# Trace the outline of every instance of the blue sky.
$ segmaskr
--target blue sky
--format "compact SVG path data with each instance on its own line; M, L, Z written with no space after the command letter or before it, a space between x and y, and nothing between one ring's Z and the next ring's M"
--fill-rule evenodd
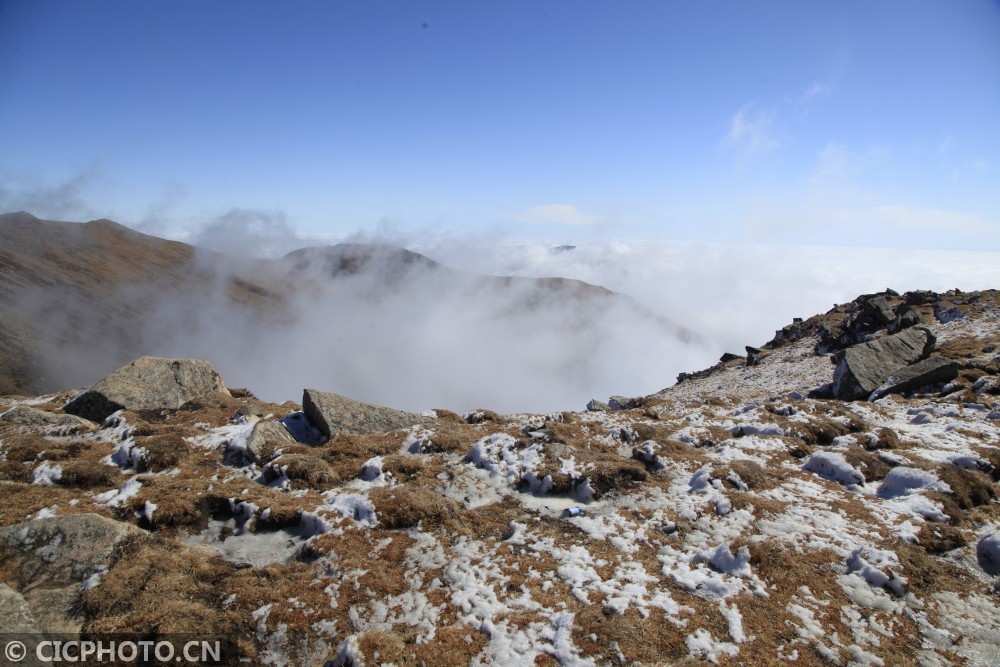
M44 217L78 219L105 216L163 234L182 234L240 209L306 236L337 237L382 228L590 241L608 238L799 243L1000 250L1000 3L982 0L853 2L246 2L67 2L0 0L0 209L26 208Z

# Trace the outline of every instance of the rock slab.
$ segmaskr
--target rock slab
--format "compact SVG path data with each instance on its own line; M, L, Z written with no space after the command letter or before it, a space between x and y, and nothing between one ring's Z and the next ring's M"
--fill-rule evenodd
M837 352L833 359L836 364L832 388L834 397L843 400L853 400L867 398L884 384L888 378L901 369L927 357L933 349L936 341L934 335L926 328L914 327L893 335L853 346Z
M959 369L958 363L940 356L932 356L913 364L897 370L887 379L885 383L871 394L870 400L874 400L891 393L903 393L921 388L928 385L949 382L957 377Z
M144 356L115 371L77 396L62 408L65 412L101 423L110 415L119 409L140 410L178 409L186 402L211 393L225 392L226 388L221 378L208 361L185 359L172 359Z
M9 582L17 582L17 589L0 583L0 628L5 632L77 634L82 625L80 617L74 613L74 606L82 586L94 585L112 564L116 550L128 539L145 537L145 532L136 527L95 514L81 514L68 516L44 518L0 529L0 561L9 567Z
M135 526L90 513L38 519L25 523L0 528L0 553L6 562L17 566L22 579L32 584L44 582L46 588L76 584L109 565L115 549L125 540L147 534Z
M18 405L0 415L0 420L13 424L44 430L54 431L62 435L90 431L96 428L92 422L71 414L62 414L47 412L25 405Z
M324 392L313 389L304 389L302 402L303 410L307 418L328 438L338 433L347 433L364 435L382 433L419 424L433 423L433 419L416 414L359 401L342 395Z

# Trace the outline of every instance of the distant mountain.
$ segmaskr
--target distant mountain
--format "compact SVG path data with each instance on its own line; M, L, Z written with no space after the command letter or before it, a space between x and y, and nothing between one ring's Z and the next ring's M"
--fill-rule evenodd
M30 394L89 383L141 354L210 358L231 377L251 379L274 368L280 357L328 371L359 396L375 399L378 381L402 389L430 372L438 382L463 369L453 358L463 356L482 371L501 375L518 367L559 369L567 382L585 392L599 373L592 368L596 351L608 358L628 340L623 323L645 327L653 338L683 344L696 339L691 331L649 311L626 296L584 282L556 278L536 279L478 275L454 270L418 253L388 245L347 244L299 249L275 260L235 257L144 234L107 219L82 223L47 221L23 212L0 215L0 393ZM412 394L391 396L401 405L416 400Z

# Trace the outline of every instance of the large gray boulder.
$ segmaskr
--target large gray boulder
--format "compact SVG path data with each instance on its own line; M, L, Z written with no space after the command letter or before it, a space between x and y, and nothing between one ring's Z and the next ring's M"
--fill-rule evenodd
M927 386L951 381L957 377L959 369L959 363L940 356L932 356L897 370L877 389L870 395L870 400L875 400L891 393L903 393Z
M934 335L926 328L914 327L893 335L852 346L836 353L834 360L836 364L832 388L834 397L843 400L853 400L867 398L884 384L886 380L900 369L927 357L933 349L936 341Z
M432 418L355 400L345 396L305 388L302 403L305 416L328 438L340 432L356 434L378 434L419 424L427 424L435 422Z
M76 397L63 407L64 411L99 423L119 409L146 410L177 409L189 401L211 393L226 391L223 380L207 360L172 359L144 356L115 371Z

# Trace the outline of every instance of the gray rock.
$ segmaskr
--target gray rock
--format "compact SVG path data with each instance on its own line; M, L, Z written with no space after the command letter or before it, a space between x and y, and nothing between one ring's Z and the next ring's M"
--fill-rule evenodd
M892 322L895 318L893 311L884 296L875 296L864 301L863 312L880 325L885 326Z
M211 393L226 391L223 380L207 360L169 359L145 356L115 371L76 397L63 407L64 411L100 423L114 412L121 409L140 410L177 409L189 401Z
M945 308L939 305L934 307L934 314L937 320L941 323L946 323L967 317L966 313L953 306L949 308Z
M14 634L23 633L36 633L40 631L37 625L27 602L22 594L3 583L0 583L0 626L4 633Z
M911 327L919 325L923 323L922 315L914 308L908 307L900 312L889 328L890 332L895 333Z
M844 400L854 400L868 397L884 383L896 371L927 357L933 349L936 339L930 331L922 327L914 327L893 335L856 345L837 352L834 358L836 365L833 378L833 397Z
M21 579L33 585L43 583L46 588L74 585L110 565L112 555L117 547L126 540L146 536L145 532L135 526L93 514L79 514L67 516L38 519L25 523L0 528L0 561L14 565L21 573Z
M959 366L956 362L940 356L932 356L897 370L870 396L869 400L875 400L891 393L903 393L917 389L924 386L948 382L958 376Z
M642 407L644 400L642 397L627 397L619 395L609 397L608 405L611 410L625 410L634 409Z
M256 423L247 439L247 452L253 460L262 462L267 461L275 450L283 446L297 443L295 439L281 423L269 421Z
M264 412L261 406L255 403L249 403L240 406L233 415L233 419L243 418L244 419L261 418L264 416Z
M721 356L719 361L722 363L726 363L732 361L743 358L741 356L733 353L726 352Z
M328 438L337 433L343 432L357 434L378 434L419 424L434 423L433 419L419 415L377 405L366 403L341 395L319 391L314 389L305 389L302 402L303 410L307 418Z
M597 399L592 399L587 403L586 410L593 412L601 412L608 411L612 408L606 403Z
M71 414L62 414L47 412L24 405L18 405L0 415L0 419L9 423L49 431L55 431L62 435L66 435L95 430L95 425L91 422Z

